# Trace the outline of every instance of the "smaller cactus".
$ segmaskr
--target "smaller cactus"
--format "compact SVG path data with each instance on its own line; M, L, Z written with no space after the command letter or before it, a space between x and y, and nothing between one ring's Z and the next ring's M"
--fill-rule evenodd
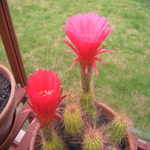
M60 138L59 138L55 132L52 132L52 135L51 140L47 141L48 140L43 140L42 144L43 148L43 150L65 150L65 148L64 144Z
M108 132L110 133L110 137L109 137L111 142L115 144L116 144L120 143L122 139L125 135L127 130L127 119L126 121L125 117L121 116L119 116L115 118L108 128L107 131Z
M82 131L83 125L85 123L83 123L81 111L78 105L79 104L73 103L71 103L67 105L64 111L64 123L66 132L75 136L76 135Z
M89 128L85 133L84 135L83 144L83 150L103 150L102 138L100 132L99 133L98 129Z

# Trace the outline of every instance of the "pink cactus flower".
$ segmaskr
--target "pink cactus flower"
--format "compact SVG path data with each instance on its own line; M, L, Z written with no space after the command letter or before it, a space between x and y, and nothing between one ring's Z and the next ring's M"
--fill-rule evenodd
M106 47L100 47L105 38L112 32L112 28L108 28L107 30L108 22L109 21L106 21L105 17L100 17L96 14L92 12L90 12L86 14L78 14L71 17L66 21L66 26L62 28L65 32L67 36L67 39L62 41L72 49L70 50L65 50L68 52L72 52L72 53L77 55L77 58L73 61L71 66L70 69L72 69L74 65L78 62L79 62L85 65L85 70L87 74L88 72L88 66L90 63L93 67L97 75L98 73L98 69L96 64L95 61L98 61L105 65L107 64L97 55L104 53L115 52L114 50L109 50L103 49Z

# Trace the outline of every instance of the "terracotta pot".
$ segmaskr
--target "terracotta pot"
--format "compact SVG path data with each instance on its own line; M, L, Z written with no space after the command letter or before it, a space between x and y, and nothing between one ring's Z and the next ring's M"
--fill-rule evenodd
M40 141L41 143L42 138L39 132L39 124L38 124L33 132L33 134L30 145L30 149L28 150L41 150L42 148ZM104 116L110 117L108 118L113 118L117 116L117 113L109 107L103 103L101 102L95 101L96 105L97 103L97 107L100 111L101 110L102 113L106 115ZM127 149L125 150L134 150L134 148L131 136L127 131L126 140Z
M0 72L4 77L8 79L11 85L11 91L10 96L6 105L4 109L0 115L0 149L2 149L3 145L3 143L6 143L5 140L8 141L7 136L8 138L9 133L11 133L11 130L13 126L15 117L15 105L16 107L15 102L15 82L14 78L12 74L7 68L2 65L0 65Z
M5 150L9 149L10 143L9 143L12 138L13 135L15 130L16 118L15 120L16 116L16 110L14 114L12 126L8 135L5 139L3 143L2 144L1 146L0 144L0 150ZM9 145L9 146L8 147L8 145Z

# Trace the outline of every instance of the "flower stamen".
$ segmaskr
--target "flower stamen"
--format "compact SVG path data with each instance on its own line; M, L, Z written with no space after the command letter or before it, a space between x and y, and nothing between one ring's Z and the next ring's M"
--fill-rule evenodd
M50 95L52 94L53 90L47 90L49 91L45 90L44 91L40 91L39 94L39 95L43 96Z

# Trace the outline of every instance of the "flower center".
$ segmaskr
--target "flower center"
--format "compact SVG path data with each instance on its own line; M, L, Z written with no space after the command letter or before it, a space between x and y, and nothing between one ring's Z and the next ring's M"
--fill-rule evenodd
M44 91L40 91L39 94L39 95L43 96L50 95L52 94L53 90L47 90L49 91L45 90Z

